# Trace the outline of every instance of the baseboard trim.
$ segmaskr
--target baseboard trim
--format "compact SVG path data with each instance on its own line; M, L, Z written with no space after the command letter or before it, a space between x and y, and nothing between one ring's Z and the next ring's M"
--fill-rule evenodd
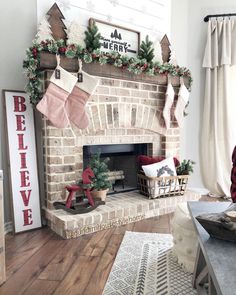
M6 222L4 225L4 227L5 235L13 231L13 226L12 222Z

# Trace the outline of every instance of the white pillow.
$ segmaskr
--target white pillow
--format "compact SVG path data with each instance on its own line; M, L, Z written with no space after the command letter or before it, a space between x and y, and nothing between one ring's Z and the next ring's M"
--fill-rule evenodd
M170 157L160 162L148 165L143 165L142 168L146 176L151 177L160 177L171 176L175 176L177 175L175 165L173 158L174 157ZM176 179L169 182L161 181L149 180L147 186L150 198L154 198L158 197L163 194L164 195L171 191L175 191L178 190L179 186Z
M143 165L142 168L146 176L151 177L155 177L172 176L176 176L176 170L174 162L173 157L170 157L160 162L148 165Z

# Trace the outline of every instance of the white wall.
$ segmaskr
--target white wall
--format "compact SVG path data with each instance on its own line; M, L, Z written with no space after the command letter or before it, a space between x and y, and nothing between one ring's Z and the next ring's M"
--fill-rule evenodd
M170 32L170 6L171 0L145 0L147 1L139 0L94 0L58 0L57 3L62 12L65 17L65 25L67 26L74 20L78 21L86 30L89 18L94 18L106 21L132 29L136 30L141 32L141 37L143 40L148 33L150 40L155 41L162 39L163 35ZM37 4L38 8L37 12L38 22L42 19L56 0L37 0Z
M190 98L190 104L188 108L189 115L187 117L185 123L185 127L182 133L181 140L181 150L182 158L189 158L195 160L197 163L195 171L190 180L190 185L193 187L203 187L200 170L199 161L199 146L200 144L199 139L202 126L201 125L201 118L204 95L204 85L205 73L201 66L203 57L206 39L207 25L203 20L204 17L209 14L236 13L236 4L235 0L197 0L172 0L171 17L171 30L172 42L174 42L179 63L187 66L191 70L194 81Z
M25 49L31 45L32 38L35 34L37 21L36 20L36 0L19 0L17 1L0 1L0 9L1 13L0 22L0 38L1 42L0 51L0 97L1 101L0 106L0 119L1 117L0 131L1 135L0 140L0 152L2 156L0 159L0 169L4 169L4 194L5 216L5 221L11 221L9 199L9 181L7 173L7 163L6 150L7 148L5 140L3 113L3 102L2 89L23 90L26 82L25 76L23 74L22 62L25 56Z

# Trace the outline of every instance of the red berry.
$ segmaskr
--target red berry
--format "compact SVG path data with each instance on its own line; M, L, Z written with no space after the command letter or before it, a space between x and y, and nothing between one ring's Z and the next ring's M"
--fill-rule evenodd
M33 57L36 58L37 56L37 50L38 49L34 48L32 50Z
M66 47L60 47L60 49L59 49L61 53L65 53L66 51Z

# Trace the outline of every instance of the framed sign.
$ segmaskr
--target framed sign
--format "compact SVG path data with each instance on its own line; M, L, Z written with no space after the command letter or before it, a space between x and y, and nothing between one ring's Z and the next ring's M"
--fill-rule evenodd
M3 92L5 99L5 109L7 133L9 157L10 174L11 184L11 193L14 224L14 231L16 233L41 227L41 217L39 191L37 167L36 148L34 122L34 118L32 106L30 103L28 95L25 92L5 90Z
M101 40L101 51L106 52L114 51L119 53L122 55L126 54L131 57L136 57L138 54L140 43L140 32L130 29L128 29L118 25L110 24L110 23L91 18L89 21L90 25L95 22L101 35L100 42Z

